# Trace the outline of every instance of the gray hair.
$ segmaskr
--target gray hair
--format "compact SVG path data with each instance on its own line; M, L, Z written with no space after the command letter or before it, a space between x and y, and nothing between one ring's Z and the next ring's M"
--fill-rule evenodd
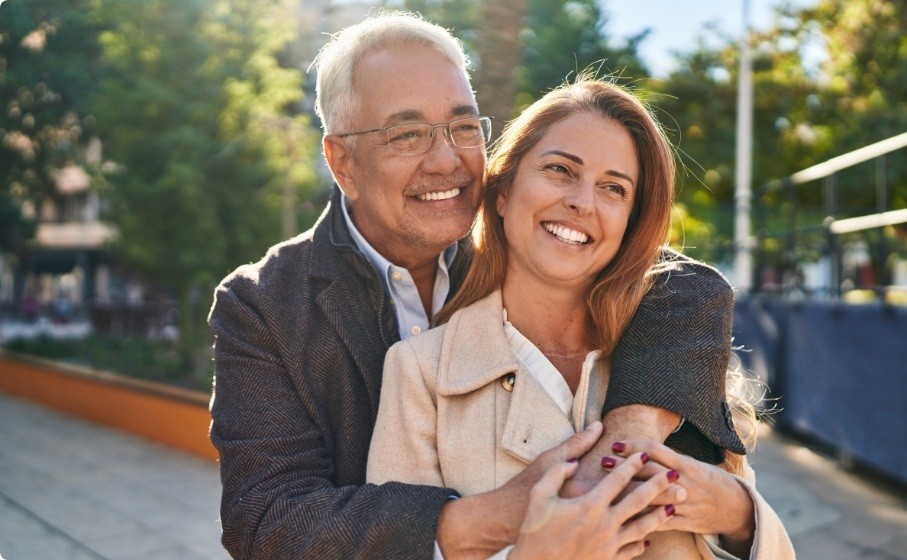
M462 72L469 84L468 60L461 43L444 28L426 21L419 14L397 11L388 11L370 17L358 24L348 27L333 35L330 41L321 48L311 66L317 68L315 111L321 119L325 134L344 132L344 127L349 127L358 108L357 98L353 89L353 75L360 61L368 54L377 50L398 47L426 46L436 48Z

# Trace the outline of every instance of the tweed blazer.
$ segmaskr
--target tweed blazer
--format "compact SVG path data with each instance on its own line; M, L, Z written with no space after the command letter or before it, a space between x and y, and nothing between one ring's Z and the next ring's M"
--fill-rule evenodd
M367 481L378 484L394 481L454 488L465 496L500 487L544 451L562 442L596 418L607 389L607 365L582 378L574 402L576 420L572 424L539 382L518 362L502 327L502 298L499 291L453 315L447 324L392 346L387 355L379 411L369 455ZM738 477L755 504L757 531L751 558L762 560L784 560L794 557L791 543L777 515L755 490L752 470L747 467L749 481ZM641 558L675 560L733 558L725 552L710 547L705 537L674 530L652 534L650 547ZM501 380L513 372L515 381L510 392Z
M311 231L272 248L261 262L239 268L218 287L209 320L215 335L215 387L213 396L211 438L220 453L223 490L221 513L222 543L234 558L431 558L439 512L453 491L434 487L397 484L365 485L365 467L369 442L378 406L383 360L388 347L399 339L395 315L375 269L355 248L340 210L340 196L336 189L331 204ZM466 264L460 257L450 267L452 288L458 286Z
M342 216L340 191L335 187L329 206L312 230L272 248L261 261L238 268L218 286L209 319L214 334L215 384L211 407L211 439L219 451L223 491L221 507L222 543L234 558L431 558L438 516L451 491L435 487L396 484L365 485L367 452L378 408L385 352L399 337L393 306L374 268L355 246ZM645 338L627 341L631 349L620 354L621 340L613 364L612 387L626 374L635 377L620 381L621 395L613 387L614 407L638 402L678 411L687 418L678 448L700 458L721 457L721 448L734 448L717 399L704 399L695 407L664 388L681 385L694 394L713 395L722 387L726 358L703 352L701 348L728 343L733 309L730 286L717 274L695 273L697 264L682 264L682 270L660 275L627 330ZM472 253L464 240L450 269L451 293L458 288ZM652 346L675 348L678 358L669 366L645 357L654 354ZM676 336L680 332L696 333L695 337ZM649 375L638 377L641 368Z

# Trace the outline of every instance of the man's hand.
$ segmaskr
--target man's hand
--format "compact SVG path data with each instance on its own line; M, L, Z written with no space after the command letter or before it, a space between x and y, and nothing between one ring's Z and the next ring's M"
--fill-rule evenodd
M613 409L603 419L603 434L593 448L581 458L579 467L575 475L564 484L561 493L562 497L576 497L587 492L606 476L608 471L602 467L601 461L603 457L613 455L612 444L617 441L646 440L662 443L677 428L681 420L680 416L664 409L646 405L631 405ZM683 489L672 485L663 496L658 497L654 503L658 505L677 504L685 499ZM668 468L661 468L666 473Z
M600 438L602 433L602 424L596 421L584 431L573 436L563 443L543 453L525 469L501 487L488 492L450 501L442 510L437 531L437 541L446 560L465 558L487 558L507 546L516 542L528 506L531 489L550 468L558 468L568 461L584 456Z

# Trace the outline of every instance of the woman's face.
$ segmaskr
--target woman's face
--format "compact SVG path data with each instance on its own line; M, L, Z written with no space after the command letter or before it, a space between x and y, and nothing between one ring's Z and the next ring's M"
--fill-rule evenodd
M633 142L628 132L620 124L593 113L584 112L573 115L555 124L521 160L512 184L498 195L497 210L502 217L509 250L508 275L531 275L538 281L553 286L573 286L586 291L601 270L610 263L619 249L633 206L639 174L639 167Z

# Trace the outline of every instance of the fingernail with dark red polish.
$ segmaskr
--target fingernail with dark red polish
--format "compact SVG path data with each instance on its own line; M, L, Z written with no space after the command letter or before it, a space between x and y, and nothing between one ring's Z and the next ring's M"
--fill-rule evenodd
M673 470L670 470L666 473L667 477L670 482L674 482L679 479L679 473L675 470L671 469Z
M642 463L645 464L649 462L650 458L648 454L649 453L643 452L640 457Z
M606 456L601 458L601 466L605 468L612 469L616 466L616 459L612 457Z
M644 548L646 548L647 549L650 545L650 541L646 540L643 542Z
M577 463L579 459L577 458L571 458L566 461L569 463Z
M619 453L624 451L626 447L626 445L622 442L614 442L612 446L612 450L615 452Z
M668 516L673 516L675 513L675 508L673 505L669 504L665 506L665 510Z

